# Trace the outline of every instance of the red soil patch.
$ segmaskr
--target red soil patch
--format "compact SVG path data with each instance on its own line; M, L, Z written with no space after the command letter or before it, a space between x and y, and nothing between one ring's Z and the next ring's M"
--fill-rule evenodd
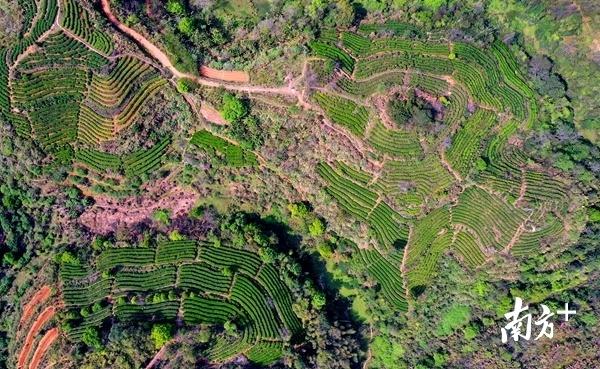
M44 325L54 317L55 313L55 306L49 306L40 314L36 320L32 325L26 337L22 348L18 358L17 368L23 368L26 361L30 354L33 342L35 338Z
M220 112L218 111L213 107L207 103L202 101L200 109L200 112L205 119L210 122L219 125L227 125L228 123L222 116Z
M29 369L37 369L49 347L51 346L58 337L59 333L58 328L52 328L43 336L38 345L33 356L31 361L29 365Z
M24 306L22 315L19 324L22 325L26 321L30 319L37 305L42 303L51 296L51 289L48 285L44 285L41 289L36 292L25 306Z
M219 70L206 66L201 66L199 69L200 74L204 77L223 81L247 83L250 79L248 73L244 71L231 71Z

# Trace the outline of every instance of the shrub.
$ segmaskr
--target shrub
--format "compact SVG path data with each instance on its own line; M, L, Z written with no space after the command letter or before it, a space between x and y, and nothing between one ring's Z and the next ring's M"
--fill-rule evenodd
M60 263L64 265L67 264L78 265L79 261L76 256L72 253L68 251L64 251L60 256Z
M468 306L458 305L454 305L447 310L443 315L439 326L435 334L442 337L448 336L452 334L456 329L463 326L467 324L470 319L471 315L470 309Z
M272 248L268 247L261 247L258 252L263 262L268 263L272 263L275 259L277 255L277 253Z
M153 219L157 222L167 225L170 223L170 214L169 210L165 209L160 209L155 211L153 215Z
M325 258L329 258L333 255L333 251L332 246L328 243L321 243L317 246L317 250L322 257Z
M179 79L177 82L177 87L176 85L177 90L181 93L186 93L190 92L190 88L189 85L185 79Z
M307 205L303 203L299 202L301 203L293 203L288 205L288 209L290 212L292 217L299 218L304 218L308 215L309 211L309 209Z
M169 233L169 239L172 241L180 241L185 239L185 237L177 230L173 230L173 231Z
M230 321L226 321L224 324L224 327L225 331L231 334L235 334L237 330L237 328L236 324Z
M242 119L235 120L231 125L231 133L240 143L242 147L249 149L253 149L262 145L263 141L264 130L261 128L259 120L254 116L249 115Z

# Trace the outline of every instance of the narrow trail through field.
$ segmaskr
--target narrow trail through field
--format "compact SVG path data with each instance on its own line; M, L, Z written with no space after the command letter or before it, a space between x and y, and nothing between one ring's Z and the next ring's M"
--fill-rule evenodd
M94 47L88 42L84 39L74 33L70 30L64 27L58 23L57 28L66 34L70 37L76 40L82 44L93 52L97 53L102 56L109 59L109 55L106 54L100 50Z
M8 65L8 71L9 77L7 83L8 91L13 91L12 90L12 82L15 78L15 72L17 67L22 60L33 53L39 49L39 44L51 35L59 25L59 19L61 15L60 10L60 6L57 6L57 13L55 18L51 26L35 40L35 41L16 57L12 65ZM13 95L12 92L8 94L10 102L10 106L14 106ZM37 18L37 11L36 16Z
M187 78L193 80L198 83L210 87L222 87L229 90L251 93L256 93L275 94L293 97L297 99L299 105L306 109L315 111L325 116L323 110L306 101L305 96L305 91L298 88L306 78L306 74L308 67L308 63L312 58L307 59L303 67L302 73L297 79L289 79L286 85L278 87L268 87L257 85L252 85L233 83L200 77L179 71L171 62L166 54L150 41L138 32L122 23L113 13L110 7L110 0L101 0L101 7L102 11L107 18L117 29L131 38L147 52L151 56L157 60L177 78ZM369 152L362 144L357 144L357 140L351 137L345 132L330 124L326 121L324 121L325 126L330 129L342 134L362 153ZM259 154L254 151L262 165L267 161ZM288 177L279 171L274 171L283 178L289 181ZM271 166L267 166L269 169L274 170ZM302 194L303 191L298 191Z
M441 147L440 146L439 151L440 160L443 165L453 176L459 183L463 180L461 176L451 165L447 160L445 154L445 150Z
M406 264L408 256L408 248L411 243L410 242L412 234L412 227L409 227L409 231L406 245L404 246L403 253L402 261L400 266L400 270L402 278L403 286L405 292L405 296L407 300L408 301L410 297L407 279L406 274L407 276Z
M369 348L367 352L367 357L364 362L362 368L363 369L368 369L369 366L372 359L372 351L370 347ZM372 343L373 339L373 328L372 324L369 324L370 334L369 343Z
M518 197L515 201L515 206L519 206L524 199L527 189L527 182L525 178L525 169L521 167L521 183Z
M521 235L523 234L525 230L525 226L531 219L534 213L532 212L531 212L526 219L523 220L518 227L513 235L511 239L504 249L502 251L503 253L508 254L512 248L520 239Z
M228 124L228 123L222 116L220 112L206 102L200 102L200 113L204 118L210 122L215 124L224 126Z

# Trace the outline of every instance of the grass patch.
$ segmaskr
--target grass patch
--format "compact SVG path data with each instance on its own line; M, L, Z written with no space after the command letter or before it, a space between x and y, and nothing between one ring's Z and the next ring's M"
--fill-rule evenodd
M445 337L450 335L454 333L456 329L462 327L468 323L470 319L470 308L466 306L460 305L453 305L444 313L437 329L434 334L439 337Z
M174 32L170 30L165 30L163 39L166 49L169 58L175 67L182 72L189 73L189 74L198 75L198 66L196 61L192 55Z

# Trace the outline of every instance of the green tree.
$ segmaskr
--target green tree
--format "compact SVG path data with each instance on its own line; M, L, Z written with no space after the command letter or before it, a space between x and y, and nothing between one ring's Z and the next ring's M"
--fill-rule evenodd
M297 203L293 203L288 205L288 210L289 210L292 217L299 218L305 218L309 213L309 209L307 205L301 202Z
M326 303L326 298L323 292L319 291L316 291L313 295L311 299L312 306L316 309L321 309Z
M320 236L324 233L325 229L325 225L324 223L321 219L317 218L310 223L308 227L310 235L316 237Z
M235 334L237 331L237 325L234 323L230 321L226 321L224 324L224 330L229 333L231 334Z
M67 264L78 265L79 261L76 256L72 253L68 251L64 251L64 252L60 254L59 262L64 265Z
M177 230L173 230L173 231L169 233L169 239L172 241L178 241L185 240L185 237Z
M82 336L82 342L88 346L98 350L102 348L102 344L99 332L97 328L95 327L91 327L92 326L85 328L85 329Z
M185 12L185 8L183 3L179 0L168 0L166 4L166 9L169 13L177 15L181 15Z
M235 122L245 117L248 113L248 108L246 104L240 99L236 96L226 92L223 96L223 100L222 113L224 119L231 123Z
M275 250L274 250L270 247L261 247L258 251L259 255L264 263L272 263L276 258L277 254Z
M355 10L353 4L348 0L337 0L335 4L335 9L331 11L327 18L333 20L334 24L338 27L347 27L351 26L355 18Z
M328 243L324 242L317 245L317 250L322 257L325 258L330 258L333 254L333 249L331 245Z
M592 208L590 209L589 210L589 214L590 222L600 223L600 209Z
M234 272L230 266L224 266L222 270L222 275L225 276L232 276Z
M210 340L212 333L209 327L205 325L201 326L197 336L198 342L202 343L206 343L210 342Z
M179 79L177 82L176 89L177 87L178 92L182 93L186 93L190 92L190 87L186 79Z
M159 349L172 339L174 335L173 330L173 326L170 324L162 323L160 324L156 324L152 327L151 332L151 338L153 342L156 349Z
M164 225L168 225L170 222L170 213L168 209L159 209L154 212L153 217L153 218L156 222L164 224Z
M182 17L184 18L180 19L177 25L178 30L185 35L189 37L194 32L195 28L193 20L189 17Z

